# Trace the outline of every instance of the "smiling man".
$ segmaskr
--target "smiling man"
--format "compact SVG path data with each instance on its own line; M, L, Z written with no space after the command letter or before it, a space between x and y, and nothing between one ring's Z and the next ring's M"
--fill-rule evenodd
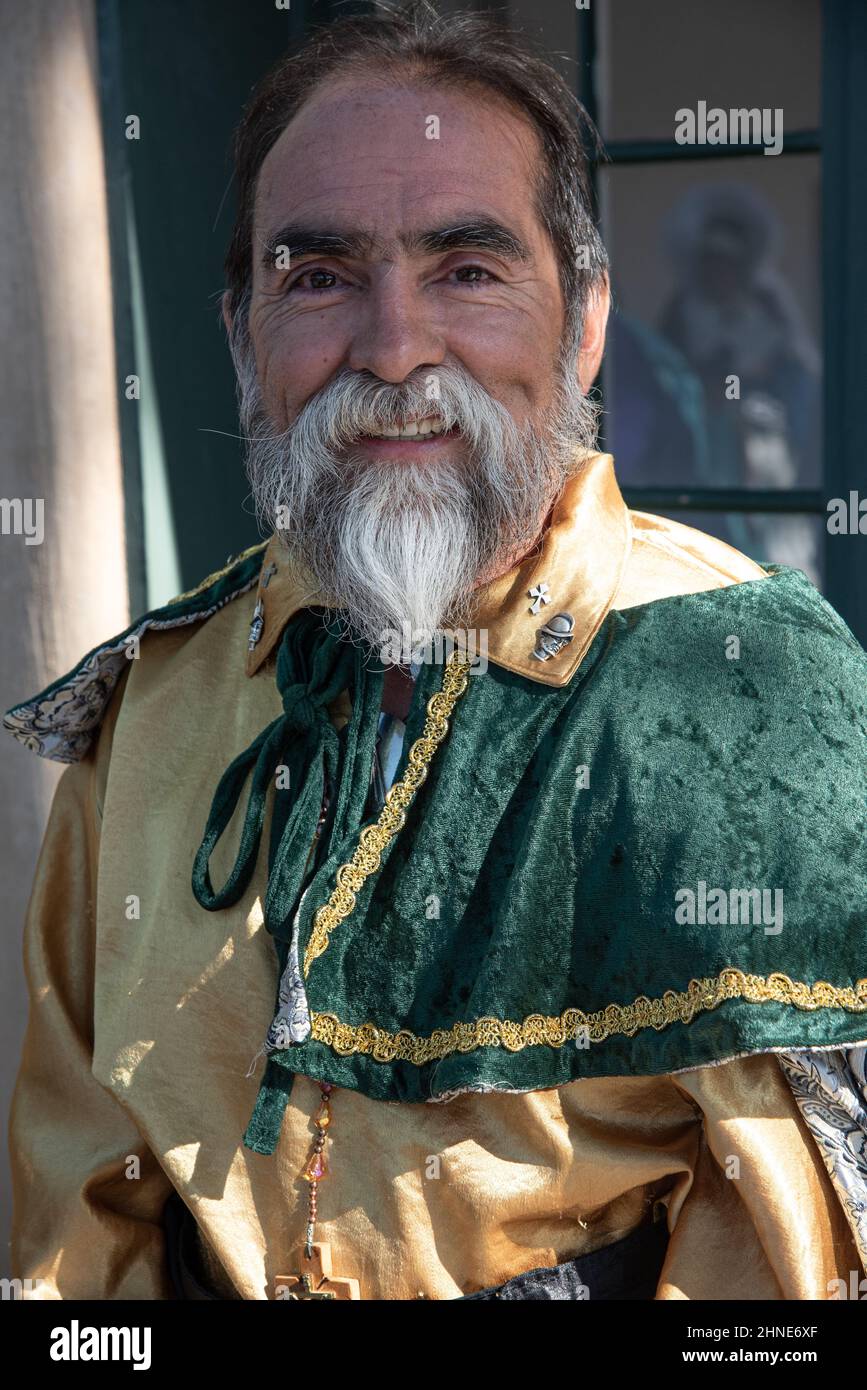
M115 1299L826 1299L849 1287L867 1255L865 1121L864 653L800 572L761 566L706 534L625 508L608 455L596 451L591 388L602 357L608 305L606 257L590 212L582 113L552 69L487 20L407 12L338 22L267 76L244 115L237 142L239 207L224 302L254 497L268 541L89 654L72 673L6 715L7 727L42 754L65 761L26 926L31 1016L12 1120L17 1202L13 1274L41 1280L40 1297ZM485 634L488 662L471 664L469 630ZM436 637L448 628L455 650L437 660Z

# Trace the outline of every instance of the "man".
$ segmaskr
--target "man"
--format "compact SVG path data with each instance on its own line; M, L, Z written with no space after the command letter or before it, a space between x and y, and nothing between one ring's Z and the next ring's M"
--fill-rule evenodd
M863 876L865 658L845 627L798 572L764 569L711 537L625 508L607 455L595 453L588 393L602 358L608 299L604 252L591 219L575 104L550 68L479 17L438 18L426 6L403 15L342 21L267 78L246 113L237 142L239 207L225 303L256 503L272 539L90 653L73 673L7 715L7 726L43 754L73 763L59 784L26 928L32 1013L12 1119L16 1180L15 1274L41 1280L41 1297L115 1299L830 1298L865 1259L863 1056L867 1029ZM447 661L436 642L444 628L457 635ZM470 627L488 646L474 669Z

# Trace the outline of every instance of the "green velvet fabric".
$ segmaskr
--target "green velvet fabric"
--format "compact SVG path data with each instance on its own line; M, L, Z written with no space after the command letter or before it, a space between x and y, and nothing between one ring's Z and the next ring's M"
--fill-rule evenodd
M571 684L558 690L492 666L471 679L402 829L305 979L310 1009L346 1024L426 1036L483 1018L514 1021L657 999L731 967L766 979L780 971L794 981L853 987L867 976L867 897L865 891L867 656L801 572L776 566L770 578L610 612ZM727 999L683 1022L590 1034L590 1046L577 1046L575 1032L559 1042L454 1049L431 1061L381 1060L357 1050L343 1056L315 1037L272 1056L258 1116L271 1104L268 1087L279 1070L296 1071L388 1101L419 1102L464 1089L546 1089L583 1076L660 1074L768 1049L839 1045L867 1040L867 992L859 1007L800 1008L789 1002ZM767 933L762 924L688 925L676 920L679 889L710 887L783 890L783 930ZM358 829L333 839L298 913L302 960L316 911L333 889L336 869L352 854ZM430 664L419 674L398 777L422 725L428 698L440 687L442 669ZM740 639L740 659L726 659L728 637ZM265 1152L275 1138L253 1125Z
M269 875L263 910L265 926L274 935L288 941L295 907L305 881L310 853L326 790L329 806L326 837L342 844L349 829L354 833L360 823L368 791L385 669L372 663L364 647L341 641L337 630L324 624L321 613L302 609L287 626L277 652L276 679L284 710L227 768L216 789L202 842L194 860L192 887L198 903L211 912L236 903L249 885L257 860L269 791L273 788L274 804L269 851ZM236 861L222 889L214 891L208 864L215 846L235 814L248 775L250 786ZM329 716L328 706L346 689L352 704L352 720L338 735Z

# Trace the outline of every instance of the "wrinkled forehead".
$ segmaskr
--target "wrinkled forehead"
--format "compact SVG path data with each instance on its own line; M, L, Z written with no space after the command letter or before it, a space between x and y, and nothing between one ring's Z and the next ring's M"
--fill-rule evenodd
M345 223L347 227L367 226L377 239L376 252L389 259L397 250L396 236L428 224L432 214L475 212L507 222L538 247L546 239L533 207L542 156L540 140L530 121L492 93L423 86L350 81L344 77L323 85L300 110L266 156L257 183L254 217L254 242L262 247L287 216L296 221Z

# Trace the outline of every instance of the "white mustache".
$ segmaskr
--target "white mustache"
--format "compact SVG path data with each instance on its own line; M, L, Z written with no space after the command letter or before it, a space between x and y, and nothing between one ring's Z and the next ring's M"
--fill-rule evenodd
M441 422L444 431L458 430L472 451L490 445L490 438L499 433L502 448L517 447L520 432L509 412L467 374L454 367L444 367L428 374L424 383L411 379L399 384L382 383L365 372L343 371L307 402L285 433L287 445L296 440L298 451L313 449L331 456L345 449L362 435L376 434L383 429L397 428L410 419L431 418ZM436 398L429 393L436 388Z

